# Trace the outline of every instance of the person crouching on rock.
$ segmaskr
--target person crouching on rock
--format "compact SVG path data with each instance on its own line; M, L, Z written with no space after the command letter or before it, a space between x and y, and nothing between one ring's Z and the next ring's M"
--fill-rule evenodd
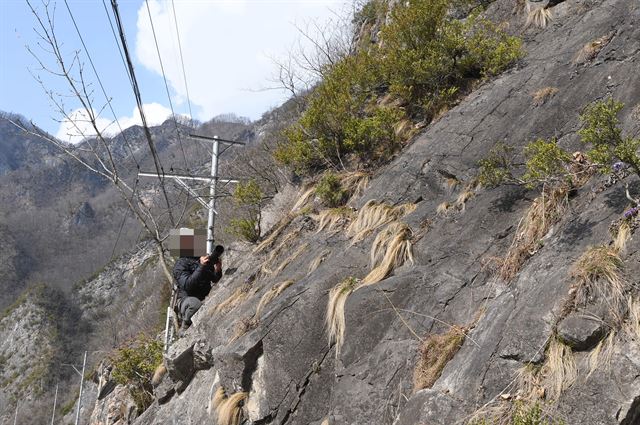
M201 306L204 300L211 290L213 285L217 283L221 278L222 274L222 263L220 257L224 251L224 248L218 244L210 255L196 256L183 256L178 259L174 267L173 275L176 280L177 292L177 303L182 319L182 324L181 329L186 330L192 323L191 319Z

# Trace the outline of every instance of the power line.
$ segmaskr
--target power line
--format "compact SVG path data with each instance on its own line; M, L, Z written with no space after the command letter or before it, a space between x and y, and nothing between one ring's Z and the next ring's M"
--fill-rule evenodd
M118 36L116 35L112 20L107 7L105 0L102 0L103 6L109 22L111 30L113 36L121 58L124 67L126 71L131 84L133 84L131 81L131 77L130 77L125 59L123 54L122 49L118 40Z
M185 69L181 44L180 36L178 27L177 16L175 8L174 0L171 0L172 7L177 38L180 56L182 71L184 80L187 99L190 116L191 120L193 120L193 116L190 99Z
M160 184L167 206L169 216L172 226L176 225L171 211L171 207L162 176L164 173L157 151L153 142L150 130L147 124L146 117L144 113L141 95L135 74L133 64L129 52L124 31L117 4L117 0L111 0L112 7L116 23L120 37L130 76L132 86L138 107L145 134L154 162Z
M140 169L140 166L136 159L131 146L119 122L115 112L111 104L111 100L107 94L103 84L100 78L90 54L88 49L85 43L69 5L67 0L64 0L65 5L70 16L76 31L95 75L104 96L107 102L107 104L112 114L120 132L120 133L129 149L131 155L138 170Z
M169 90L165 72L160 52L152 17L149 5L148 0L145 0L147 10L154 40L162 74L165 87L171 111L172 111L173 120L182 154L185 165L187 172L189 172L189 167L187 162L185 153L177 123L176 116L171 98L170 92Z

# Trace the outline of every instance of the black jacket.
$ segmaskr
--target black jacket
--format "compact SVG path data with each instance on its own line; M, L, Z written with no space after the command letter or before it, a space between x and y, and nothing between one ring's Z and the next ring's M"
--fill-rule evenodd
M213 284L217 283L222 276L222 272L216 272L213 264L207 265L201 265L199 262L199 257L180 257L174 266L173 275L176 280L178 289L178 300L188 296L196 297L202 301L209 293Z

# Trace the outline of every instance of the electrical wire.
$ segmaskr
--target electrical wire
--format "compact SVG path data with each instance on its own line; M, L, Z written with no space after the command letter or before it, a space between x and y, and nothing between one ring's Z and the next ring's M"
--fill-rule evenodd
M138 170L140 170L140 166L134 155L133 150L121 126L111 103L111 99L107 94L87 47L69 5L67 0L64 0L65 5L75 28L88 59L94 73L104 96L122 137L129 150Z
M147 10L157 53L165 87L171 111L172 111L173 120L181 151L187 172L189 175L190 171L186 158L186 156L182 142L179 129L177 123L175 111L173 106L165 72L157 38L148 0L145 0L145 3Z
M190 115L190 119L193 120L193 116L190 99L185 68L183 57L183 53L181 45L181 41L178 27L177 16L175 9L175 5L174 0L171 0L173 14L179 50L182 70L185 86L187 101Z
M161 188L167 205L170 221L173 227L175 223L171 209L170 203L164 182L164 172L155 146L153 142L150 130L147 123L143 108L143 104L132 61L130 56L122 22L119 12L117 0L111 0L111 4L122 45L124 55L126 59L129 74L141 118L144 131L154 162Z

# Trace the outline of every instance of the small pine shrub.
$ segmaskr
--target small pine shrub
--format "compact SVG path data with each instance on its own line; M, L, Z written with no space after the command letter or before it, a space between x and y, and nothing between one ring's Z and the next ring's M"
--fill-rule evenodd
M244 217L231 219L226 232L249 242L254 243L258 241L261 235L260 223L263 204L265 200L264 193L254 178L245 182L241 182L237 184L233 197L242 214Z
M326 173L320 180L317 185L315 191L316 194L325 205L331 208L342 206L346 202L348 194L346 192L342 187L340 180L334 173Z
M230 219L230 223L227 229L227 233L234 235L248 242L253 243L257 242L259 240L260 234L258 227L257 219L237 218Z
M130 346L119 349L112 358L113 366L112 376L117 383L127 387L138 408L139 412L143 411L153 403L153 397L151 380L157 366L162 360L163 346L161 342L144 337L142 337Z

